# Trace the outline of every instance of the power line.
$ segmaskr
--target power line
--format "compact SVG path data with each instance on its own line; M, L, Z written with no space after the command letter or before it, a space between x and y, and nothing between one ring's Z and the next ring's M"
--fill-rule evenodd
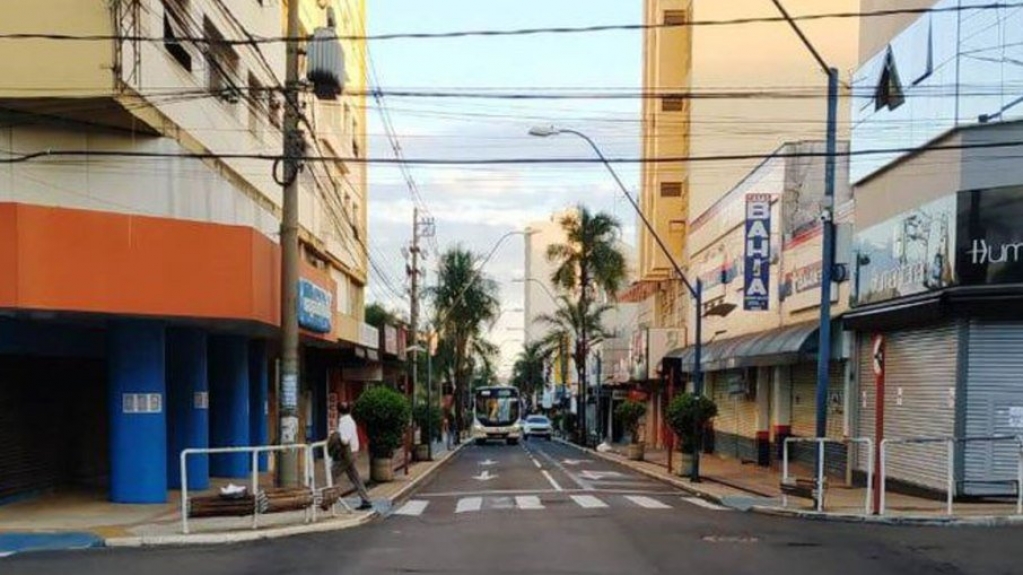
M439 32L368 34L338 36L337 40L364 41L447 39L474 37L496 37L556 34L577 34L622 31L638 31L662 29L729 26L781 23L787 20L780 16L766 16L711 20L697 20L675 23L645 24L618 24L579 26L536 27L532 28L463 30ZM955 13L1018 8L1023 6L1021 2L1002 2L967 6L961 5L938 8L905 8L806 14L791 17L796 22L888 17L892 16ZM80 35L41 33L9 33L0 35L0 40L106 41L117 40L140 42L165 42L166 38L140 35L115 36L107 35ZM252 45L299 41L314 41L308 37L290 38L286 36L264 37L255 37L251 39L212 40L204 37L184 36L175 39L201 44Z
M303 156L302 161L324 163L406 164L434 166L511 165L532 165L555 164L569 165L603 163L600 159L571 157L555 158L533 158L529 157L507 158L418 158L397 160L392 158L340 158L333 156ZM194 159L242 159L280 161L296 159L282 155L254 154L175 153L127 151L89 150L61 150L57 149L22 154L0 159L0 164L18 164L46 158L76 157L165 158ZM783 152L768 154L736 154L643 158L620 157L606 159L607 163L622 164L700 163L709 162L761 160L772 158L816 158L827 157L826 152ZM853 150L836 152L835 157L851 157L948 150L990 149L1023 147L1023 141L1013 142L994 142Z

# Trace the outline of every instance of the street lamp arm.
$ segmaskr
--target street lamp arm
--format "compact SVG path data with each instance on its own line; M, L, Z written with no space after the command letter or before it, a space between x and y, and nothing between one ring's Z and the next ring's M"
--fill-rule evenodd
M575 135L586 141L597 155L609 172L626 198L631 204L647 230L649 231L687 289L693 297L697 297L697 289L690 281L639 206L599 147L590 137L583 133L575 130L565 128L557 130L561 133L567 133Z
M791 16L785 7L782 5L781 0L772 0L775 5L805 46L810 52L825 74L830 74L833 70L828 64L797 23Z

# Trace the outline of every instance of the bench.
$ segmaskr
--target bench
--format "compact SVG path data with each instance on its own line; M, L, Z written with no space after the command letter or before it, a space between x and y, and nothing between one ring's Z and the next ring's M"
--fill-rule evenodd
M807 499L816 500L817 494L817 485L815 479L801 478L791 477L780 482L780 488L783 494Z
M235 517L251 515L255 512L257 505L259 514L275 513L308 509L313 505L317 498L308 488L292 488L288 489L273 489L260 491L255 497L249 494L235 498L224 498L217 494L192 497L188 503L188 517ZM336 497L330 500L331 506L337 499ZM331 499L325 495L323 499Z

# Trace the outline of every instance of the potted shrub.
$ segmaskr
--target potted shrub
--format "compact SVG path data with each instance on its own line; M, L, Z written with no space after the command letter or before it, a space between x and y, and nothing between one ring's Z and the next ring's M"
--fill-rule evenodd
M667 415L669 425L680 440L682 453L681 472L684 476L692 465L693 453L704 444L704 435L710 421L717 415L718 411L716 404L709 398L688 393L674 397L668 408Z
M367 433L371 460L371 480L378 482L393 481L393 457L396 450L401 447L411 414L409 405L405 396L390 388L383 386L376 386L365 391L354 404L353 417L363 425Z
M435 406L427 406L422 404L416 406L413 411L413 419L421 435L420 442L415 448L415 456L418 461L424 461L428 460L428 446L430 441L439 441L442 437L442 413L439 407Z
M635 401L629 400L618 405L614 410L614 414L624 428L630 435L630 442L627 455L629 460L639 461L643 460L645 449L644 443L640 441L639 432L639 426L641 419L645 416L647 408L645 404Z

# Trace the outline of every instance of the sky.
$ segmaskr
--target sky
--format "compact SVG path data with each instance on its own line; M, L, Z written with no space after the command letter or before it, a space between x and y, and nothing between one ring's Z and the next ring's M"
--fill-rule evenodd
M592 89L617 88L638 90L642 83L642 32L616 31L602 33L447 39L371 41L368 51L381 89L439 90L499 88L519 92L568 88ZM543 139L527 136L528 128L539 124L569 127L589 134L609 156L640 156L640 100L484 101L386 97L383 102L406 158L434 158L589 157L592 153L583 141L569 136ZM623 238L635 244L635 214L600 164L583 165L410 167L423 205L436 222L436 239L427 243L426 285L433 285L438 251L459 244L481 254L489 253L502 236L577 203L616 215L624 225ZM367 0L369 34L642 23L642 1L606 0ZM370 165L369 213L371 257L381 273L373 272L366 299L403 312L408 310L403 250L411 241L414 199L398 167ZM489 339L502 347L502 365L505 372L522 345L523 313L523 287L512 280L523 276L524 252L522 236L512 236L501 243L483 271L501 284L502 313ZM376 102L369 102L370 157L394 157ZM619 172L629 190L638 191L639 166L621 166Z

